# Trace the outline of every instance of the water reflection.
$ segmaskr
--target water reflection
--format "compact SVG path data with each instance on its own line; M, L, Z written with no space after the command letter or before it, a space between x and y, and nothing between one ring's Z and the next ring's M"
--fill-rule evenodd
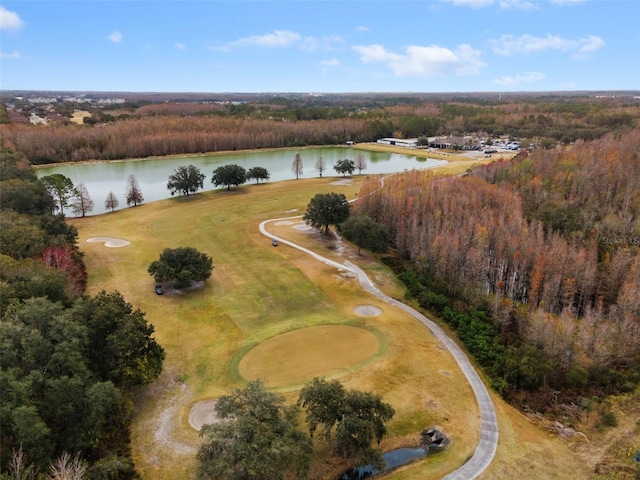
M369 465L362 467L357 467L346 472L338 480L361 480L372 477L380 473L384 471L388 471L408 463L414 460L425 458L427 453L425 448L419 447L417 448L403 448L390 451L382 455L386 465L383 471L381 471Z
M139 184L146 203L171 197L169 190L166 187L168 176L179 166L192 164L199 168L206 176L203 190L217 189L211 182L211 176L214 169L224 164L238 164L247 169L258 166L266 168L270 174L270 181L290 180L295 178L291 168L296 152L301 155L303 163L303 174L301 178L319 177L315 167L317 159L322 157L326 167L323 176L332 177L337 175L333 167L337 161L346 158L355 160L357 155L363 155L368 166L361 174L375 174L399 172L405 170L430 168L447 163L446 161L382 152L369 152L348 147L324 147L304 149L283 149L267 151L246 152L211 155L159 158L136 160L53 165L36 169L37 177L59 173L69 177L75 185L84 183L94 204L94 209L90 215L105 213L104 203L109 193L113 192L119 202L119 209L126 208L125 194L127 177L131 174L135 176ZM70 209L65 211L66 216L74 216Z

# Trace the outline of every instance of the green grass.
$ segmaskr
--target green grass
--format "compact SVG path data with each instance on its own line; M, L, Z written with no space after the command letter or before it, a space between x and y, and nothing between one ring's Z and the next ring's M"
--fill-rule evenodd
M382 445L385 449L416 444L422 429L438 424L455 439L451 450L408 469L423 478L435 478L461 464L473 451L479 438L478 411L469 386L448 353L421 324L401 310L383 303L363 291L354 279L341 276L333 269L286 245L273 248L270 241L259 233L258 226L262 220L302 214L314 193L338 192L352 199L359 190L360 177L355 176L351 185L331 185L337 178L309 179L245 186L236 190L204 192L187 198L175 198L125 209L112 214L70 220L79 230L79 241L89 273L88 293L118 289L129 302L146 313L146 319L156 327L156 337L167 353L164 370L157 382L142 393L132 429L133 458L143 479L194 478L195 452L201 440L187 422L189 410L194 403L222 395L243 382L237 367L244 354L262 341L290 331L317 325L339 324L360 326L376 333L384 347L382 353L339 378L347 387L377 392L396 409L396 416L389 425L389 435ZM147 268L165 247L191 246L213 257L214 273L202 288L177 294L156 295ZM332 240L322 235L308 235L285 225L270 225L268 230L340 261L351 260L365 269L387 294L401 299L405 292L390 272L367 255L355 256L355 250L339 253L332 246ZM126 248L107 248L97 243L86 243L87 237L112 236L132 241ZM355 305L373 304L384 310L381 316L364 318L354 312ZM295 401L296 391L285 394L290 401Z

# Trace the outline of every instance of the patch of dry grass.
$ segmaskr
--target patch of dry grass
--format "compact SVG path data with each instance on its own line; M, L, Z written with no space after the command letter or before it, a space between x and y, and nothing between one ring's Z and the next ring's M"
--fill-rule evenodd
M201 440L188 422L189 409L197 402L218 397L240 383L234 363L242 352L268 339L283 338L285 333L331 324L348 325L376 331L387 344L383 354L340 378L345 387L377 392L396 409L396 415L389 425L389 434L381 446L385 449L418 444L420 430L437 424L454 440L450 450L393 474L396 478L436 478L462 464L473 452L479 439L480 417L469 386L451 356L423 325L400 309L385 304L362 290L356 280L284 244L274 249L257 227L265 219L302 214L314 193L339 192L352 199L358 191L361 178L355 177L336 186L331 178L297 180L206 192L186 198L174 198L99 216L69 220L77 227L89 274L89 293L118 289L156 328L155 336L168 353L162 377L142 393L132 428L133 457L143 479L194 478L195 452ZM523 416L504 407L498 409L502 428L516 432L501 434L498 461L492 468L494 478L507 478L507 472L522 471L521 459L550 473L556 471L546 460L557 447L543 432L523 421ZM147 268L165 247L192 246L210 255L214 261L214 274L202 288L156 296ZM340 261L348 259L365 269L384 291L395 298L404 298L404 289L389 271L367 254L360 256L335 237L297 230L293 223L270 224L268 230ZM130 241L131 245L115 249L85 240L97 236L112 236ZM368 317L357 314L353 308L364 303L382 309L383 315ZM286 393L288 399L295 402L297 391Z

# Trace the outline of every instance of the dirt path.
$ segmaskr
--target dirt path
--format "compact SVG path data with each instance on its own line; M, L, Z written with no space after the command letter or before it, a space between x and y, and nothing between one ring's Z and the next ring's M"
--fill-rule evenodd
M285 239L269 233L266 229L267 223L289 221L302 217L300 216L290 217L274 219L263 221L259 226L260 232L268 238L278 240L279 243L290 246L306 253L319 261L336 268L341 272L349 272L357 276L362 288L387 303L401 308L424 324L442 343L452 355L463 372L473 390L480 411L481 421L481 440L471 458L459 468L442 478L448 480L470 480L479 476L491 463L496 453L498 441L498 428L494 406L488 391L481 379L466 355L450 337L435 323L416 310L386 295L375 287L363 270L347 260L342 264L322 256L310 250Z

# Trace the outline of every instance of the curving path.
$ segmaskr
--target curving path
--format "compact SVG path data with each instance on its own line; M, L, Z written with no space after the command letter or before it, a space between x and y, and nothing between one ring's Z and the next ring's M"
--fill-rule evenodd
M348 271L357 276L360 284L365 290L391 305L397 306L413 316L427 327L444 345L452 355L463 372L472 388L479 407L481 422L481 439L472 457L458 469L445 476L442 480L470 480L479 476L491 463L497 449L498 437L498 428L494 406L487 389L473 366L466 355L454 341L435 323L413 308L388 296L379 290L375 286L365 273L358 267L347 260L342 264L322 256L308 249L270 233L266 229L266 225L271 222L297 219L303 216L296 216L267 220L260 223L259 228L262 234L272 239L276 239L280 244L285 244L309 254L317 260L343 271Z

